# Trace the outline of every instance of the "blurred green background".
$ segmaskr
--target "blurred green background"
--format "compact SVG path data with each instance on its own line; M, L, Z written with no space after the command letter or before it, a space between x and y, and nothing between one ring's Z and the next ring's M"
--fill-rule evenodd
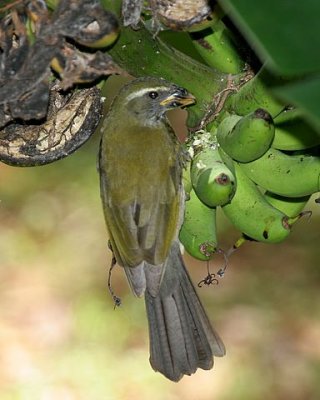
M224 340L227 348L227 356L216 360L214 370L200 371L176 384L168 381L149 367L147 326L144 309L144 301L133 297L119 268L113 273L113 288L122 299L123 305L115 310L107 289L107 277L110 259L99 194L99 184L96 166L99 138L98 132L91 140L72 156L48 166L32 168L15 168L0 163L0 400L75 400L179 400L245 400L268 399L315 400L320 398L320 257L319 236L320 206L311 201L307 208L313 210L312 219L303 219L296 224L290 237L285 243L276 245L252 243L246 244L231 257L229 267L220 284L198 290L211 319ZM239 235L220 214L218 225L221 248L228 249ZM206 263L197 262L186 256L187 265L195 283L206 276ZM224 261L218 256L210 266L212 272L216 272ZM179 126L186 114L178 114L174 119L174 125Z

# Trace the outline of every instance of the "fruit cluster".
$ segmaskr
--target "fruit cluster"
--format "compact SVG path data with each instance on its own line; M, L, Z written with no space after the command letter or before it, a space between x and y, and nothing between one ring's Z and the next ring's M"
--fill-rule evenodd
M314 141L303 141L303 135L300 139L290 130L291 122L292 111L284 111L275 121L266 110L258 109L242 117L234 114L227 115L218 126L213 128L211 132L197 132L189 143L189 149L192 159L186 170L184 177L185 190L190 197L186 204L185 219L180 234L180 240L191 255L200 260L208 260L217 249L216 216L216 208L220 206L225 214L235 227L248 237L260 242L275 243L283 241L289 234L292 226L304 213L302 212L311 195L319 191L320 177L320 158L316 153L319 136L314 132ZM306 124L304 130L310 129Z
M200 260L208 260L218 248L216 226L216 209L219 205L231 223L247 238L266 243L277 243L283 241L290 233L292 225L304 214L303 210L312 194L320 191L320 160L319 153L320 135L301 116L299 110L278 102L268 91L264 82L268 79L266 71L262 68L257 75L226 100L222 111L206 133L199 131L189 141L188 146L192 160L185 173L184 179L185 189L190 198L186 203L185 218L180 234L180 240L191 255ZM230 33L221 21L213 26L211 30L191 34L196 48L209 66L231 73L239 72L241 64L239 56L234 50ZM245 241L240 240L237 245Z
M249 48L239 37L234 29L228 25L228 16L215 4L210 15L203 13L203 20L198 24L181 25L179 16L175 15L176 22L166 26L166 20L161 17L156 1L150 18L143 14L138 31L129 27L122 27L120 38L110 51L114 61L134 76L150 75L163 77L187 88L197 98L197 104L189 109L187 123L191 132L186 144L192 160L187 165L183 180L188 199L185 204L185 217L180 233L180 240L191 255L200 260L208 260L218 248L216 229L216 211L219 206L235 227L247 237L261 242L274 243L283 241L290 233L292 225L304 214L303 210L312 193L319 191L320 179L320 159L319 155L320 135L303 117L300 110L280 101L270 92L269 87L284 84L281 77L273 76L263 67L254 62L254 73L249 66L253 58ZM111 0L103 0L107 5L117 13ZM171 35L165 35L168 31L181 30ZM156 32L149 28L157 25Z

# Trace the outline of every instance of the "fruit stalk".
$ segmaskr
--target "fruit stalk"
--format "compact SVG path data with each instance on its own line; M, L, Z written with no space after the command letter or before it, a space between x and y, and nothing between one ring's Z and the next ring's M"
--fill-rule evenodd
M283 103L277 100L267 88L280 82L275 82L275 79L270 76L263 67L257 74L240 88L238 92L229 97L226 103L226 108L232 113L244 116L254 111L259 108L261 108L269 112L273 118L281 112L286 107Z
M215 70L206 66L177 50L167 45L158 37L154 38L150 32L143 26L137 30L134 30L129 27L121 29L120 36L117 42L108 52L116 63L132 75L137 77L146 75L157 76L164 78L188 89L197 98L197 104L189 109L187 122L190 127L197 126L207 111L207 105L211 103L215 95L220 92L226 87L228 74ZM103 3L110 9L116 11L115 6L111 0L104 0ZM233 77L237 81L240 77Z

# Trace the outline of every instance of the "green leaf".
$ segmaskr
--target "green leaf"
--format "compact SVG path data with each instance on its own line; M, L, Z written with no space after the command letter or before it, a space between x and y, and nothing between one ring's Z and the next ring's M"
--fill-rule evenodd
M263 61L270 61L269 65L275 72L289 76L299 75L317 71L320 71L320 32L319 28L320 0L304 0L303 2L291 0L221 0L220 5L229 13L231 18Z

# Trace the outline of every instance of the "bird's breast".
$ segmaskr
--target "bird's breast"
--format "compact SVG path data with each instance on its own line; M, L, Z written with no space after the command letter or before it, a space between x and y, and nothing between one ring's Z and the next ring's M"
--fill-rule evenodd
M154 201L155 192L155 188L170 197L176 195L172 192L174 189L174 184L170 182L172 169L177 168L177 157L178 153L177 144L173 140L164 127L155 128L136 126L127 129L116 130L105 136L102 148L104 153L105 167L108 189L108 196L118 203L126 203L137 197L142 201Z

